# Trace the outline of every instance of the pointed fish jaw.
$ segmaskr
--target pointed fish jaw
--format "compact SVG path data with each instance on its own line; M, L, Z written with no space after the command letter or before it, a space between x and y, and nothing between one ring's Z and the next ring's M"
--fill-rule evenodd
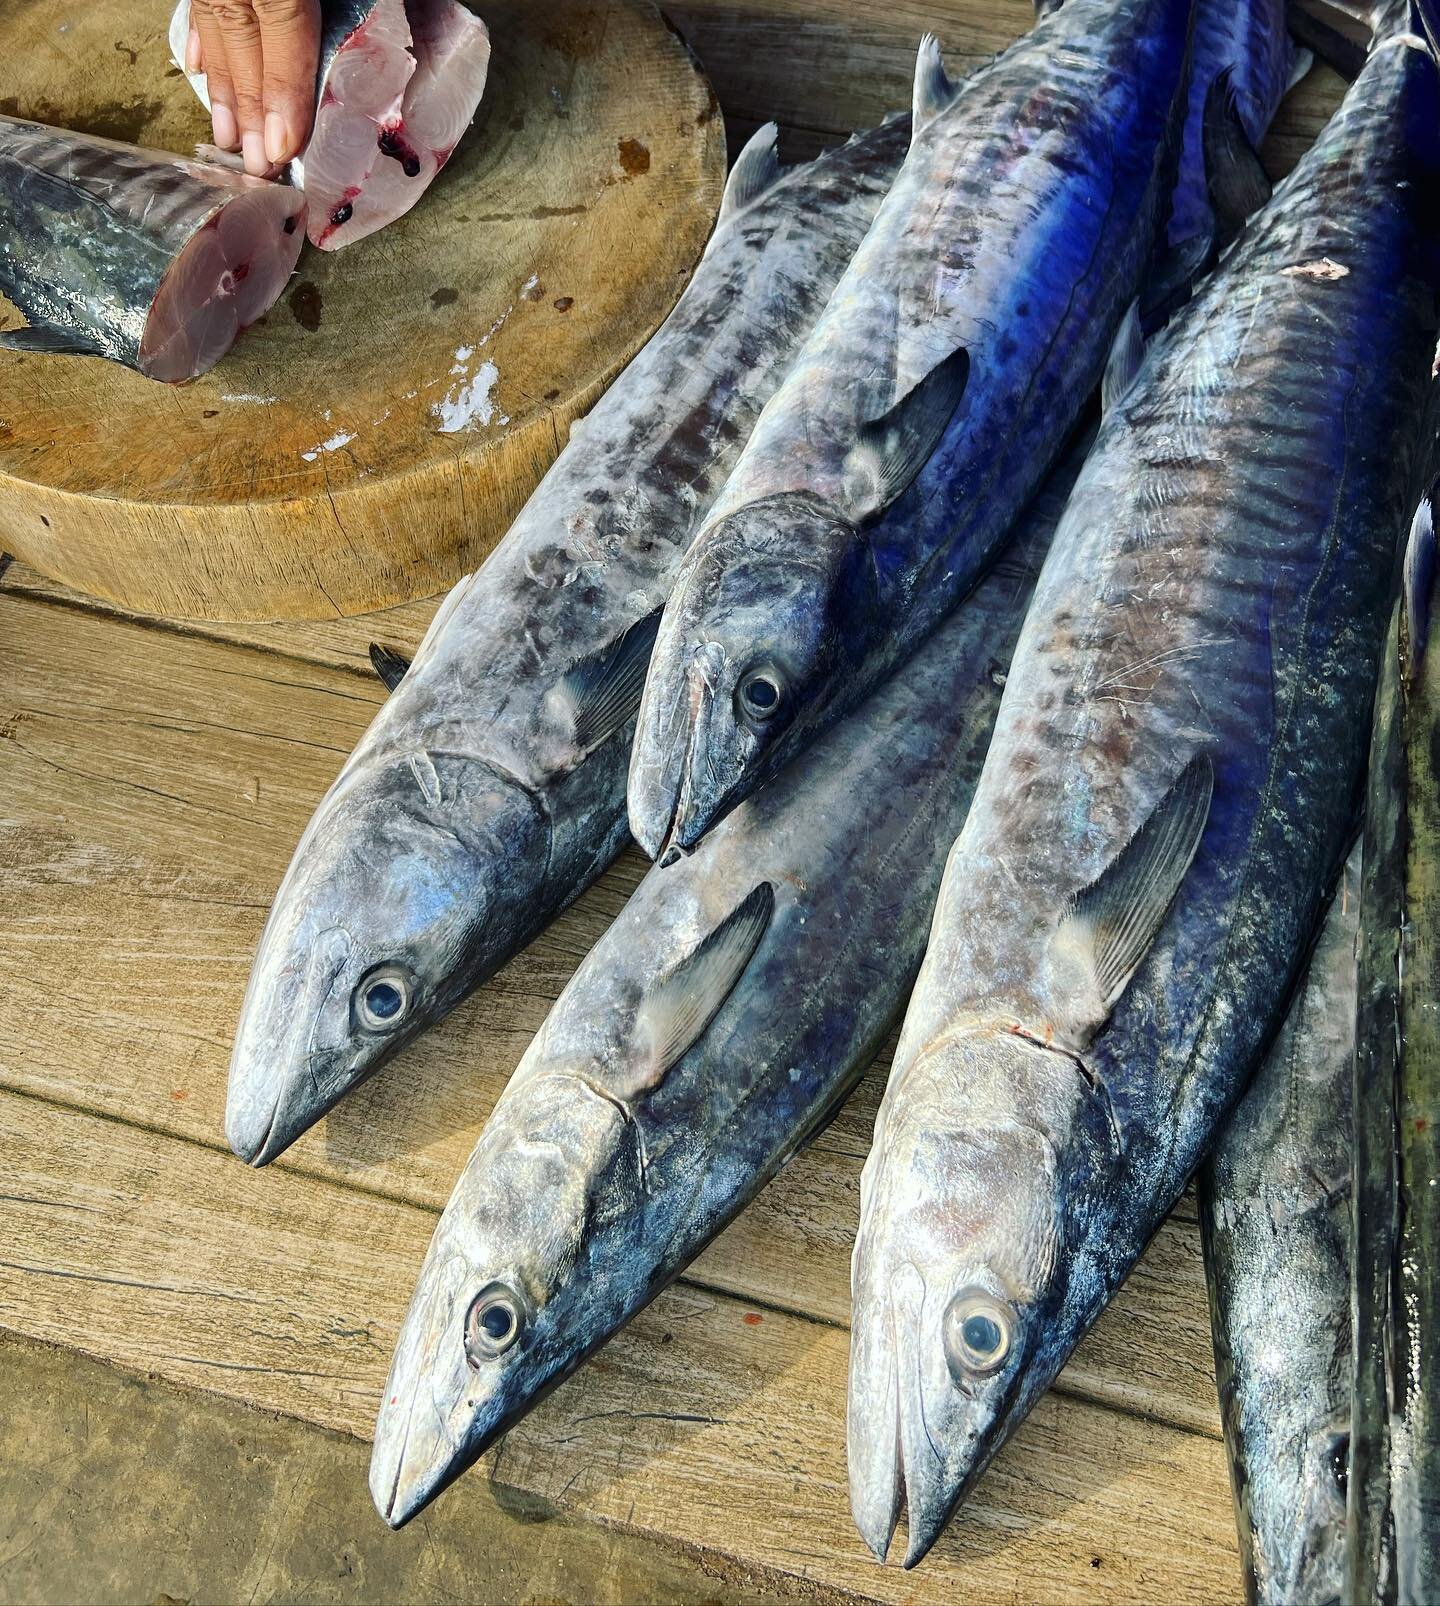
M678 653L670 646L664 661L653 664L642 707L631 763L628 802L632 835L648 855L665 863L676 849L688 849L699 836L694 827L704 795L703 783L697 787L697 759L702 763L726 658L724 647L714 642L701 642Z
M989 1025L945 1035L909 1058L904 1035L862 1180L861 1217L852 1266L852 1343L847 1414L852 1508L861 1535L883 1559L903 1500L908 1522L907 1568L920 1561L1040 1390L1048 1386L1078 1327L1057 1311L1071 1272L1063 1251L1062 1202L1057 1184L1059 1143L1077 1095L1063 1078L1052 1085L1049 1052Z
M392 1527L400 1527L453 1482L645 1301L652 1289L639 1264L640 1187L634 1134L616 1106L573 1075L532 1073L523 1061L481 1136L436 1229L399 1337L377 1423L369 1486L378 1511ZM509 1314L494 1335L481 1319L493 1305Z
M238 1157L258 1166L273 1159L514 953L527 938L548 862L548 825L523 790L460 758L406 754L344 781L321 805L299 845L259 944L232 1051L226 1121L227 1138ZM367 1009L368 988L377 981L393 986L383 1015Z

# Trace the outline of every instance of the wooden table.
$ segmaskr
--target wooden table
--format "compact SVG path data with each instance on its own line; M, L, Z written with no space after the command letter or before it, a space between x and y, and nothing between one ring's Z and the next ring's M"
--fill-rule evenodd
M435 1218L502 1084L556 994L643 872L634 852L468 1004L268 1169L252 1172L230 1157L220 1133L228 1050L249 963L269 901L307 817L384 695L364 659L369 640L413 648L433 608L420 603L367 619L298 626L157 626L67 594L14 564L0 578L0 924L7 984L0 989L1 1325L71 1349L368 1437L396 1331ZM1228 1600L1240 1595L1229 1490L1216 1409L1198 1230L1188 1199L921 1569L877 1567L850 1526L842 1449L850 1252L860 1172L884 1075L883 1058L835 1123L646 1313L555 1394L446 1499L477 1497L483 1481L690 1547L775 1586L892 1600ZM1028 24L1029 4L855 0L695 0L675 13L712 73L735 139L777 114L801 153L906 101L916 37L936 27L960 66L1001 46ZM1291 164L1336 98L1337 80L1317 71L1289 104L1268 153L1278 171Z

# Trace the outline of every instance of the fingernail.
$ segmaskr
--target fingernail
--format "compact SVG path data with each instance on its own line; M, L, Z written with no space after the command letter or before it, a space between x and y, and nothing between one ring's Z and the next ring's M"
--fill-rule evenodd
M270 165L265 154L265 140L258 130L246 130L243 135L242 144L244 163L247 173L257 177L264 177L267 173Z
M188 35L186 50L186 67L188 72L197 73L201 71L202 64L201 41L197 30L190 28Z
M223 150L234 150L240 141L235 115L230 107L222 103L212 102L212 120L216 144Z
M288 128L285 119L281 113L272 111L266 115L264 141L265 153L270 164L279 165L288 159L292 154Z

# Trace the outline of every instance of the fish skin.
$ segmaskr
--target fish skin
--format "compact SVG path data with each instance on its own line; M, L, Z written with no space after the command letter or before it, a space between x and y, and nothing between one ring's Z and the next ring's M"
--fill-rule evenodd
M152 313L167 275L230 204L255 199L278 224L281 213L304 219L298 196L277 202L260 182L197 161L11 117L0 117L0 290L21 310L34 333L7 331L11 341L51 336L54 349L103 356L143 373L154 370ZM252 322L280 294L303 238L295 226L293 245L277 246L275 294L247 320Z
M712 832L694 855L652 870L561 995L498 1102L439 1224L403 1325L379 1415L370 1484L378 1510L395 1527L412 1518L520 1416L673 1279L832 1115L881 1045L919 964L948 838L962 823L1036 571L1080 462L1078 452L1051 477L1008 558L922 651L850 718ZM773 910L757 948L694 1047L656 1076L635 1019L678 957L696 951L761 884L773 889ZM512 1353L469 1364L463 1335L472 1302L507 1284L526 1313Z
M918 131L896 182L785 382L770 402L688 555L664 614L642 705L629 783L631 831L650 856L693 846L712 823L885 677L968 591L1050 466L1098 382L1116 326L1141 286L1178 160L1192 8L1187 0L1069 0L970 81ZM940 444L911 486L877 513L866 491L871 456L857 448L863 429L961 348L970 354L966 388ZM739 707L740 690L759 674L779 690L770 713L757 721ZM917 97L925 99L938 57L927 39L917 72Z
M723 216L689 286L665 324L583 421L509 532L479 571L455 588L412 665L352 755L301 840L262 937L236 1035L226 1122L232 1148L254 1164L272 1159L356 1084L506 962L611 862L626 841L624 787L633 709L606 739L579 746L565 679L574 665L608 657L664 601L693 523L723 480L761 407L852 253L904 153L909 121L897 118L808 164L778 171L762 129L740 174L764 187ZM414 982L410 1006L377 1035L353 1017L352 999L363 976L394 963Z
M1440 803L1436 782L1437 733L1440 729L1440 655L1433 644L1436 571L1432 519L1427 505L1424 530L1417 520L1381 676L1371 754L1361 909L1359 1042L1356 1056L1355 1361L1353 1444L1349 1494L1352 1538L1346 1598L1422 1602L1440 1597L1440 1373L1434 1319L1440 1295L1440 1025L1435 979L1440 961Z
M1440 76L1415 38L1381 46L1322 135L1112 408L1060 525L1014 660L986 767L951 858L864 1175L854 1266L849 1431L852 1506L863 1536L884 1556L901 1485L909 1507L908 1566L916 1563L1125 1277L1181 1190L1275 1029L1354 819L1392 566L1433 352L1440 251L1431 196L1440 177ZM1190 797L1207 764L1214 787L1193 863L1178 854L1179 893L1119 996L1102 988L1098 946L1085 933L1091 893L1145 824ZM990 1319L983 1376L954 1342L966 1297L983 1299Z
M411 210L447 161L483 98L490 57L489 33L482 19L459 0L322 0L315 124L304 150L288 164L288 177L302 190L308 185L317 202L309 214L309 239L319 249L336 250L368 236ZM211 107L206 75L188 70L186 54L190 24L190 0L178 0L167 36L173 59L206 109ZM349 162L364 119L375 123L372 164L357 172ZM362 73L350 72L348 82L334 75L341 52L368 54ZM448 94L455 104L442 116L436 104ZM333 160L338 151L346 155L337 172ZM360 104L365 90L378 99Z
M1352 1117L1361 851L1357 843L1346 865L1307 970L1274 1043L1199 1175L1199 1204L1222 1418L1230 1464L1247 1599L1265 1606L1319 1606L1345 1599L1346 1482L1352 1397L1350 1287Z

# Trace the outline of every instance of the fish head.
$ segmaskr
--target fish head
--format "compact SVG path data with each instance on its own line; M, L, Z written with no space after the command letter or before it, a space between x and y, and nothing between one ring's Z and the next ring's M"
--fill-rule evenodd
M376 1507L393 1528L403 1525L481 1456L515 1421L612 1331L622 1316L611 1306L643 1303L643 1294L622 1289L625 1244L640 1230L643 1160L632 1122L583 1075L549 1073L526 1076L524 1067L501 1099L437 1227L399 1336L378 1420L369 1482ZM598 1267L590 1257L596 1243L608 1246Z
M997 1029L949 1035L907 1067L905 1099L886 1102L862 1180L861 1220L852 1263L853 1328L848 1398L848 1440L852 1508L859 1531L880 1559L885 1559L904 1499L908 1524L907 1568L923 1558L1036 1391L1037 1363L1048 1343L1064 1265L1056 1151L1049 1114L1016 1118L1017 1101L1004 1092L1036 1069L1026 1061L1051 1052Z
M841 683L859 623L868 614L850 598L850 554L859 541L856 528L829 504L807 494L785 494L749 503L705 532L688 556L662 621L643 696L631 762L628 799L632 832L646 853L661 860L675 850L689 851L718 820L802 747Z
M463 756L414 749L345 773L317 811L298 848L264 927L240 1016L230 1066L226 1135L237 1156L256 1166L276 1157L351 1089L451 1008L504 958L514 929L510 915L532 895L548 861L548 826L529 793L506 777Z

